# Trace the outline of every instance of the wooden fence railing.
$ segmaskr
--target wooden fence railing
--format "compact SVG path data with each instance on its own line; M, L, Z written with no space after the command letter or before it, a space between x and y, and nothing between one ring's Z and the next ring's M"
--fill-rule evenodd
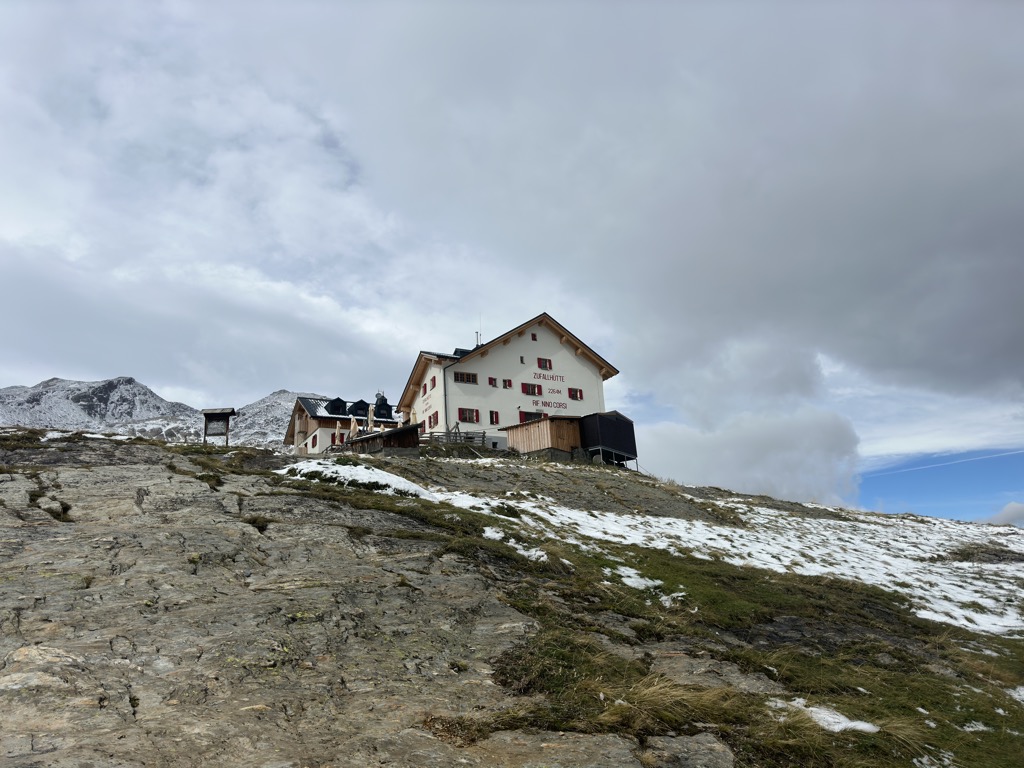
M485 445L486 431L460 431L439 432L422 434L420 437L420 444L473 444L482 446Z

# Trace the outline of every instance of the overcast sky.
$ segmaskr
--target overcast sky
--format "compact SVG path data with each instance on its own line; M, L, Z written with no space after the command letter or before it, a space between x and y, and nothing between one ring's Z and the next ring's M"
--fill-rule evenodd
M657 475L822 502L851 497L858 472L921 454L1024 448L1024 5L1006 2L222 2L60 2L1 0L0 5L0 271L5 327L0 386L130 374L166 397L199 407L240 406L281 388L366 399L381 387L395 401L419 350L473 346L546 310L622 371L606 385L607 404L635 418L642 466Z

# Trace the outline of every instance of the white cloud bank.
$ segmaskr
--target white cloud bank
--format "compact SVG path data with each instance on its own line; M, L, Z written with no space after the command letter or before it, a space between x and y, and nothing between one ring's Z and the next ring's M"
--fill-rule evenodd
M807 407L785 414L753 414L741 416L713 431L703 431L678 424L662 423L637 427L637 439L642 468L658 476L671 477L685 483L716 486L754 493L763 493L785 499L817 500L822 503L839 503L854 491L857 466L857 436L850 423L832 412Z

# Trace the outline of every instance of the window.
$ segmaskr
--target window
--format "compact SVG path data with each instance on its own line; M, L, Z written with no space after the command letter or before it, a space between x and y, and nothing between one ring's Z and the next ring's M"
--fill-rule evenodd
M541 385L526 383L522 383L522 393L531 396L540 396L542 393L542 389Z
M421 394L425 396L427 392L427 385L425 381L422 386L422 392Z
M510 379L503 379L503 387L504 389L508 389L512 388L512 380Z
M568 388L568 395L569 399L574 400L583 400L583 394L582 389L574 388Z
M494 377L489 377L488 380L489 385L493 387L497 387L497 379Z
M460 422L479 423L479 412L477 409L463 408L458 408L458 419Z
M430 380L430 388L432 391L435 387L436 385L436 376L432 376Z
M543 416L543 414L538 412L530 412L520 411L519 416L519 423L524 423L541 419Z
M531 333L531 340L533 341L537 341L537 334L535 333Z
M520 356L520 362L521 364L525 364L525 358L524 356Z
M428 416L427 424L428 428L432 428L437 426L439 422L439 413L440 412L436 411Z
M458 371L454 373L454 381L460 383L478 384L478 378L476 373L458 372Z
M538 358L538 367L543 370L552 370L552 362L550 359L542 358Z
M312 448L316 448L318 443L318 434L313 434L311 442L311 446Z
M500 423L500 419L499 412L491 410L490 413L490 424L495 425Z

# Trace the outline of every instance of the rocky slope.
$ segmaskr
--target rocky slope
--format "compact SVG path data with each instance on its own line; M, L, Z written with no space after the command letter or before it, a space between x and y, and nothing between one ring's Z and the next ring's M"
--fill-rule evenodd
M296 463L281 455L248 449L229 452L69 436L45 440L42 431L0 430L0 764L14 766L494 766L706 766L1016 766L1024 738L1024 647L1018 639L960 628L958 614L942 625L920 618L906 596L858 582L728 562L726 548L754 535L753 509L769 509L793 527L857 522L848 513L659 483L626 471L507 460L343 457L340 463ZM991 543L995 528L947 542L930 579L963 566L985 579L985 560L998 555L1003 571L1016 573L1023 548L1014 537ZM708 550L693 536L688 553L624 535L631 524L658 521L713 528L721 538ZM559 510L578 510L574 523L559 522ZM893 530L894 550L906 543Z

